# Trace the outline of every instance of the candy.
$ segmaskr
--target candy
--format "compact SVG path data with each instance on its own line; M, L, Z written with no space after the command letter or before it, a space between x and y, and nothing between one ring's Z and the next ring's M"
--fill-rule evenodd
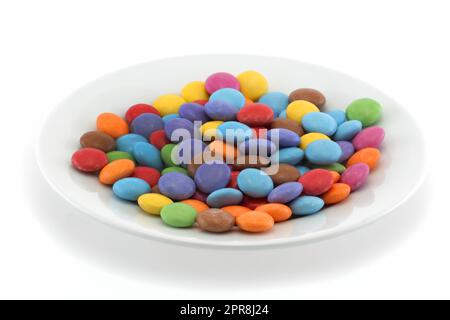
M271 162L274 163L285 163L290 164L294 166L298 164L303 158L304 156L304 151L299 148L294 147L290 147L288 148L284 148L278 151L271 156Z
M210 101L205 104L204 109L208 117L214 120L227 121L235 120L237 115L239 111L238 107L224 100L213 100L215 101Z
M196 170L194 179L198 189L205 193L210 193L216 190L220 189L225 188L228 183L230 179L231 171L227 164L219 163L212 163L210 164L203 164Z
M337 123L334 118L327 114L322 112L312 112L305 115L302 119L302 125L304 129L308 132L317 132L322 133L328 136L332 135L336 132L337 128Z
M339 125L346 121L346 115L345 111L341 110L331 110L326 112L324 113L326 113L334 118L337 124L338 125Z
M273 121L274 117L274 113L272 109L266 105L259 103L254 103L244 107L238 112L237 116L237 120L240 122L250 126L264 126L268 125Z
M237 77L240 84L240 89L244 96L254 101L258 100L262 96L268 91L268 83L265 77L261 74L255 71L250 70L241 73Z
M235 89L228 88L224 88L216 91L210 96L209 102L218 101L224 101L237 108L240 109L245 105L245 98L243 94L239 91Z
M305 166L303 166L299 165L301 166L296 166L297 170L299 171L301 175L303 175L307 172L311 170L311 169Z
M268 231L272 228L274 224L274 220L271 215L263 211L249 211L243 213L236 218L236 222L240 229L249 232L253 232L255 233Z
M237 181L239 189L245 194L251 197L258 198L266 197L272 190L274 186L271 178L264 172L260 170L252 168L248 168L241 171L241 172L238 176Z
M357 163L351 166L350 166L342 173L340 182L344 183L350 186L352 192L360 188L365 184L369 174L370 169L368 165L364 163Z
M183 174L188 175L188 171L184 168L175 166L176 167L168 167L164 169L161 171L161 175L163 175L172 172L178 172Z
M329 170L321 169L314 169L309 171L299 178L298 182L302 184L303 188L303 194L308 195L316 196L322 194L326 192L330 189L334 182L333 176Z
M175 118L170 120L164 125L164 129L166 133L166 137L173 142L179 142L185 139L189 139L195 137L194 132L196 129L191 121L183 118Z
M170 143L170 142L167 138L164 130L163 129L161 130L157 130L152 132L149 138L150 143L160 150L166 145Z
M162 208L168 205L173 203L173 201L169 198L163 195L156 193L148 193L141 195L137 200L139 207L144 211L151 214L155 215L159 215L161 211Z
M298 100L304 100L310 102L319 108L323 107L326 101L325 96L319 91L314 89L308 88L302 88L292 91L289 95L289 102L292 102Z
M354 138L362 129L362 123L358 120L351 120L347 121L343 122L345 123L340 124L333 138L335 140L344 140L348 141Z
M233 228L235 224L235 217L229 213L223 210L219 209L208 209L197 214L196 220L198 225L200 229L210 232L217 233L227 232Z
M130 176L133 172L135 168L135 165L133 161L126 159L121 159L112 162L103 167L100 172L98 177L100 182L107 185L112 185L118 180Z
M208 205L214 208L219 208L225 206L236 205L242 202L243 196L242 192L236 189L232 188L224 188L213 191L207 198Z
M269 193L268 198L268 202L275 203L287 203L293 200L298 197L302 193L303 187L301 183L295 182L288 182L281 184L276 187Z
M375 148L379 148L384 138L385 134L384 129L378 126L372 126L374 127L365 128L355 136L352 142L355 149L358 150L370 147Z
M150 187L154 187L158 182L161 175L159 171L153 168L149 167L136 166L134 170L132 176L132 177L139 178L147 182L150 186Z
M314 164L325 165L331 164L337 162L342 155L342 151L340 147L336 142L328 140L318 140L313 142L308 145L305 151L305 155L308 160L309 161Z
M169 114L162 117L162 119L165 125L169 120L173 119L178 118L180 118L179 114L175 113L177 114Z
M192 199L195 199L206 203L207 197L207 195L202 192L201 192L197 190L194 194L193 193Z
M138 164L154 168L158 170L163 170L163 163L161 159L160 151L152 145L146 142L137 142L134 146L133 154L135 159Z
M225 141L231 143L240 143L246 139L250 139L253 135L251 128L246 125L239 122L233 121L229 121L221 124L217 127L217 138Z
M234 205L230 206L225 206L220 209L227 212L236 218L242 214L246 212L251 211L251 209L241 205Z
M297 133L288 129L282 128L274 128L276 129L272 129L267 132L267 139L277 141L278 143L278 147L297 147L300 143L300 138Z
M171 172L164 175L162 175L158 182L158 186L161 193L167 196L172 199L177 200L182 200L190 198L195 192L195 183L191 178L184 174L176 172Z
M299 124L293 120L289 119L277 118L271 124L271 128L274 129L280 128L285 129L292 131L298 135L298 136L302 136L304 134L303 130Z
M244 195L244 198L242 203L240 204L252 210L261 205L266 204L268 203L266 198L255 198L247 196Z
M113 185L112 189L114 194L118 197L122 199L132 201L136 201L142 194L149 193L151 189L148 183L141 179L133 177L127 177L129 178L124 178L116 181Z
M289 102L288 100L288 96L285 94L281 92L269 92L260 97L258 101L258 102L264 104L268 106L273 110L275 118L276 117L280 114L279 113L286 109L287 106Z
M114 138L117 138L126 134L129 132L128 124L119 116L112 113L101 113L97 118L96 124L97 130L105 133Z
M306 196L301 196L296 199L289 204L289 206L291 209L293 214L299 216L305 216L310 215L316 213L322 209L324 205L324 200L318 197L314 196L310 196L304 195Z
M292 165L285 163L281 163L272 166L266 169L261 169L264 171L269 174L272 180L275 185L279 185L288 182L296 181L300 178L300 174L296 167Z
M308 163L310 169L325 169L331 171L337 172L338 173L342 173L346 168L345 166L339 163L335 163L327 165L320 165Z
M265 212L271 216L273 218L274 222L279 222L287 220L291 217L292 213L292 210L286 205L278 203L270 203L272 204L267 204L260 206L259 206L254 210L256 211L260 211Z
M240 171L249 168L261 168L266 167L268 166L270 162L270 158L261 156L253 155L247 155L243 156L238 156L232 166L233 170L237 170Z
M178 164L178 159L173 155L173 151L176 146L175 144L166 144L161 150L161 154L162 162L163 160L165 166L170 166L168 167L177 166Z
M174 114L178 113L180 106L186 102L186 100L180 96L175 94L167 94L159 96L153 103L153 106L159 111L162 116L165 116L170 114Z
M138 116L132 121L131 126L131 132L137 134L141 135L146 138L150 137L151 134L155 131L160 130L164 128L164 123L160 116L153 114L149 113L145 113Z
M240 171L232 171L230 176L230 180L227 186L227 188L231 188L238 189L237 182L237 176L239 175Z
M301 138L300 148L303 150L305 150L308 146L311 143L318 140L330 140L330 138L322 133L308 133L304 135Z
M192 122L197 121L201 121L202 123L210 121L210 117L207 115L205 107L197 103L186 103L182 105L181 106L178 113L181 118L184 118Z
M84 148L95 148L101 150L105 152L109 152L115 150L116 146L115 140L109 135L103 132L99 131L91 131L84 134L80 137L80 145Z
M206 145L203 141L196 139L186 139L181 142L175 146L172 152L172 156L177 158L180 164L189 164L193 162L195 158L200 157L202 153L206 147Z
M334 171L330 171L331 175L332 173L333 179L333 183L337 183L340 179L340 174L338 172Z
M130 154L133 154L135 144L139 142L143 142L146 143L147 139L140 135L136 134L126 134L117 139L116 142L117 150L120 151L126 152Z
M125 118L128 123L130 124L137 117L142 114L148 113L153 114L160 116L160 114L158 110L152 106L147 104L141 104L143 103L139 104L136 104L130 107L125 114Z
M265 156L269 156L277 150L277 149L276 145L272 142L268 140L264 139L250 139L241 143L238 148L241 153L243 154L258 155Z
M371 170L375 169L378 164L379 159L381 155L380 151L378 149L374 148L363 148L358 151L349 158L347 162L347 166L351 166L358 163L364 163L368 165L370 169Z
M231 88L236 90L240 90L240 86L239 82L236 77L228 73L224 72L219 72L211 75L206 79L205 84L206 90L209 94L213 94L216 91L225 88Z
M320 110L313 104L312 103L305 100L297 100L292 102L287 106L286 111L287 118L295 121L296 123L301 124L302 122L303 117L307 114L313 112L319 112Z
M191 227L195 222L197 214L196 210L192 207L190 205L178 202L179 203L175 203L169 204L163 207L160 212L161 219L168 225L173 227L182 228Z
M362 98L364 99L359 99L354 101L349 105L347 106L346 111L346 115L349 120L358 120L362 123L363 127L367 127L372 125L379 121L381 117L382 112L382 108L380 104L376 101L372 99L366 98Z
M73 167L80 171L89 173L96 172L104 167L108 164L108 160L106 154L102 151L98 149L92 148L84 148L75 152L72 156L71 160Z
M338 161L338 162L342 163L347 161L350 156L353 155L354 151L355 151L354 147L352 143L347 141L336 141L336 142L340 147L342 152L341 156Z
M338 203L346 199L350 194L351 190L350 186L344 183L335 183L328 191L321 196L321 197L326 205L330 205Z
M195 209L197 213L201 212L208 209L210 207L203 202L199 200L195 199L186 199L179 202L189 205Z
M223 123L223 121L210 121L205 123L200 127L200 131L203 137L204 141L211 141L215 139L217 134L217 127Z
M121 159L127 159L135 161L132 155L126 152L122 151L111 151L106 154L107 158L108 158L108 162L110 162Z
M206 100L210 97L209 96L205 88L205 83L201 81L194 81L187 84L183 87L181 91L181 95L186 101L191 102L198 100Z

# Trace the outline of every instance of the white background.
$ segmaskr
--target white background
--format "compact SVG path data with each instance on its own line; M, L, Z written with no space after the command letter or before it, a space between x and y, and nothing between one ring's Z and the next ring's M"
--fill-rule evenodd
M0 0L0 148L0 298L144 298L148 299L235 298L257 299L262 298L450 298L450 270L449 149L448 133L450 121L449 88L450 59L449 36L450 25L448 1L318 1L241 1L195 1L4 1ZM386 92L409 109L420 122L428 143L427 153L430 161L430 173L424 184L412 199L381 221L346 236L308 246L264 251L216 251L180 247L139 239L104 226L79 213L61 200L44 182L36 166L33 153L33 142L45 113L76 88L108 72L130 65L164 57L198 53L249 53L287 57L331 67L362 79Z

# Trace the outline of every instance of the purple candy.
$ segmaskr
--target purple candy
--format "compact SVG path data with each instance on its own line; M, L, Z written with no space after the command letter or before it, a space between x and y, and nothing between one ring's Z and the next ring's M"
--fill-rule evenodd
M205 110L203 106L199 104L195 103L186 103L182 105L181 106L178 112L178 113L181 118L184 118L189 120L192 122L197 121L206 122L210 120L210 119L205 112Z
M275 144L272 142L268 140L264 139L250 139L241 143L238 148L241 153L252 155L270 156L272 153L276 152L277 148Z
M286 182L276 187L269 193L268 198L268 202L274 203L287 203L293 200L298 197L302 193L303 189L303 185L298 182Z
M385 134L384 129L378 126L369 127L364 129L356 135L352 142L356 150L358 150L369 147L378 148L381 144L384 138Z
M368 165L364 163L357 163L347 168L342 174L340 182L350 185L351 191L355 191L364 185L368 177L370 169Z
M194 194L196 190L195 183L191 178L184 174L176 172L170 172L165 174L159 179L158 183L158 187L161 193L174 200L182 200L190 198Z
M147 114L142 114L137 117L132 121L131 126L131 132L143 136L148 139L151 133L155 131L160 130L164 128L164 123L161 117L155 114L145 113Z
M176 156L179 160L181 164L188 164L193 163L194 156L201 154L206 147L206 144L202 141L198 139L186 139L181 142L175 147L173 152L175 152Z
M272 141L277 145L280 147L298 147L300 143L300 137L294 132L290 130L283 128L275 128L277 129L272 129L267 132L267 138ZM278 138L278 142L277 144L277 140Z
M221 163L213 163L209 164L203 164L196 170L194 179L198 189L203 192L208 194L216 190L226 187L230 179L231 175L231 171L228 165Z
M182 118L175 118L170 120L165 124L164 129L167 137L170 141L175 142L179 142L185 139L189 139L194 137L194 124L190 121L186 119Z
M206 91L210 94L211 94L220 89L227 88L232 88L238 90L240 89L240 84L236 77L228 73L224 72L219 72L211 75L206 79L205 84Z
M338 161L338 162L342 163L346 161L353 155L354 151L355 151L352 143L348 141L337 141L336 143L339 145L342 151L342 154Z
M211 119L215 120L228 121L235 120L236 116L239 111L239 108L225 101L219 100L213 100L215 101L210 101L204 105L205 112Z

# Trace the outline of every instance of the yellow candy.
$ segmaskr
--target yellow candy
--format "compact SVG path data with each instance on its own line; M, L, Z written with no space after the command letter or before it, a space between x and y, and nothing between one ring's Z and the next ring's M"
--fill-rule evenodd
M160 112L162 116L166 116L165 115L178 113L180 106L186 102L181 96L174 94L167 94L159 96L153 103L153 106Z
M255 71L246 71L236 76L240 84L240 90L245 96L251 100L256 101L263 95L268 92L268 83L265 77L261 74Z
M305 150L308 145L313 142L317 140L330 140L330 138L324 134L315 132L311 132L313 133L308 133L301 136L301 140L300 147L301 149Z
M295 121L300 124L303 117L305 115L312 112L320 112L320 111L315 105L308 101L304 100L297 100L292 102L287 106L286 113L287 118Z
M140 208L144 210L146 212L155 215L159 215L162 208L167 205L173 203L173 201L169 198L163 195L156 193L148 193L140 196L137 201Z
M223 121L210 121L205 123L200 127L200 131L205 141L210 141L214 138L216 137L217 131L217 127L223 123Z
M209 96L205 88L205 83L201 81L194 81L185 85L182 90L181 93L182 96L186 101L191 102L198 100L208 100Z

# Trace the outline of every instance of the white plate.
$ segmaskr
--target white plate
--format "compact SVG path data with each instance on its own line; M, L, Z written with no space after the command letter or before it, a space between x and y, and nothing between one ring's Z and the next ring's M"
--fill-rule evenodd
M224 247L264 247L277 245L298 244L336 236L370 223L390 212L412 195L424 178L425 166L424 140L416 123L407 111L392 99L376 89L350 76L322 67L280 58L244 55L200 55L165 59L134 66L105 76L81 88L58 105L45 121L36 146L38 162L44 176L57 193L85 213L107 224L139 236L185 244ZM386 136L382 149L382 156L379 166L370 176L367 185L353 194L345 202L328 208L315 215L276 224L272 231L261 234L249 234L237 231L225 234L213 234L200 231L196 228L182 229L171 228L163 224L159 217L144 214L136 204L122 201L114 197L110 189L100 184L95 177L78 173L70 166L71 154L79 148L79 138L82 133L95 129L95 119L99 113L108 111L123 115L129 105L142 102L151 103L159 94L179 92L183 85L190 81L205 79L209 74L219 71L225 71L235 74L248 69L259 70L269 79L270 91L281 91L287 93L299 87L317 88L324 93L327 99L326 107L343 109L353 100L363 97L370 97L379 101L384 107L383 119L380 124L386 131Z

